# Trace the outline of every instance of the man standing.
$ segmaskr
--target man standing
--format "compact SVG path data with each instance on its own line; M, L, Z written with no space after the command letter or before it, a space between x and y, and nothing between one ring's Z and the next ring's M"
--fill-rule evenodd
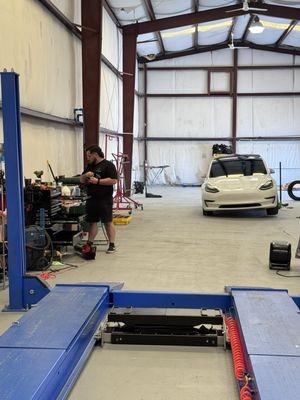
M113 163L104 159L104 154L99 146L93 145L86 149L86 156L88 164L81 177L81 182L86 185L86 187L88 198L86 204L87 221L90 225L89 230L88 241L86 245L84 245L86 253L92 246L95 238L98 232L98 222L101 221L104 225L109 241L109 246L106 253L113 253L116 251L115 242L115 228L112 221L113 215L113 187L117 182L117 172Z

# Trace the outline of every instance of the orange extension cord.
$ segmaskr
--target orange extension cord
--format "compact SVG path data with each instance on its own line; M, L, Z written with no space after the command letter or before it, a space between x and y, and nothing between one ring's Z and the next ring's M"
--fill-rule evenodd
M240 400L252 400L252 394L251 390L249 386L249 380L246 374L246 366L243 352L237 324L233 317L228 317L224 320L228 329L229 336L231 345L232 355L234 367L234 373L236 378L241 384L245 381L243 386L240 391Z

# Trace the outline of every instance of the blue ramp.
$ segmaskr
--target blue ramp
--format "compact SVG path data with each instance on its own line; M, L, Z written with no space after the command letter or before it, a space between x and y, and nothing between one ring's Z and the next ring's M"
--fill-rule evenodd
M252 290L232 290L236 315L241 329L248 366L254 377L256 386L260 400L291 400L300 399L300 310L286 291Z
M109 288L95 285L58 285L43 299L0 337L0 394L1 400L34 399L52 400L58 398L62 399L67 396L71 384L76 378L95 342L94 335L101 321L107 313L109 305Z

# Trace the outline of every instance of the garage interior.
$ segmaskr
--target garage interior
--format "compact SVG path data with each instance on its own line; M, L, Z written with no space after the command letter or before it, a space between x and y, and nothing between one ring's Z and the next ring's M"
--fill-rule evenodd
M133 218L129 224L117 226L117 253L110 255L105 253L105 246L99 245L95 261L86 261L71 250L66 262L71 268L55 272L35 271L30 274L43 279L52 289L58 284L74 285L107 282L124 282L124 289L148 292L223 293L225 287L286 289L298 308L293 325L293 337L299 336L299 286L300 262L295 256L299 238L299 204L288 196L286 189L289 183L300 179L299 122L298 104L300 100L300 1L159 0L11 0L0 5L1 69L19 73L23 164L24 178L35 180L37 171L43 170L43 182L52 182L54 176L74 177L84 171L84 147L98 142L109 160L116 160L116 154L126 154L122 184L123 193L144 206L119 212ZM114 399L122 395L123 399L144 400L193 399L197 398L283 400L282 393L273 392L276 378L264 371L264 392L259 392L251 382L251 395L243 398L235 379L232 352L220 347L125 345L106 344L102 347L96 346L87 360L78 378L63 396L47 397L41 393L29 398ZM235 154L259 154L274 171L273 177L283 191L278 216L267 216L264 210L225 211L208 217L201 213L201 188L212 159L213 144L228 145ZM272 241L290 242L292 249L291 271L279 273L269 268L269 248ZM300 370L300 343L293 341L295 365L288 372L291 381L283 388L286 400L297 398L300 392L298 381L294 379ZM21 317L33 311L0 312L0 334L6 332ZM8 280L1 280L0 309L10 303ZM136 181L145 184L148 192L137 194L132 189ZM252 25L259 26L261 32L251 33ZM6 166L5 140L0 129L4 146L4 162ZM285 330L287 321L283 320L278 328ZM7 390L5 399L16 398ZM6 374L0 385L6 389Z

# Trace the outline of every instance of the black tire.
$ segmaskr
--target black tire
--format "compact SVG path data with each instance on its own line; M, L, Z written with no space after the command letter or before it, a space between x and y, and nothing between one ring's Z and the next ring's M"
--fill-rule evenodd
M288 190L288 196L289 194L290 198L296 201L300 201L300 195L299 197L294 195L293 190L293 189L296 184L300 184L300 180L296 180L296 181L291 182L288 187L287 192Z
M278 210L279 210L278 206L277 206L273 208L266 209L267 213L267 215L276 215L278 214Z
M209 211L202 209L204 217L205 216L212 216L213 214L213 212L211 211Z

